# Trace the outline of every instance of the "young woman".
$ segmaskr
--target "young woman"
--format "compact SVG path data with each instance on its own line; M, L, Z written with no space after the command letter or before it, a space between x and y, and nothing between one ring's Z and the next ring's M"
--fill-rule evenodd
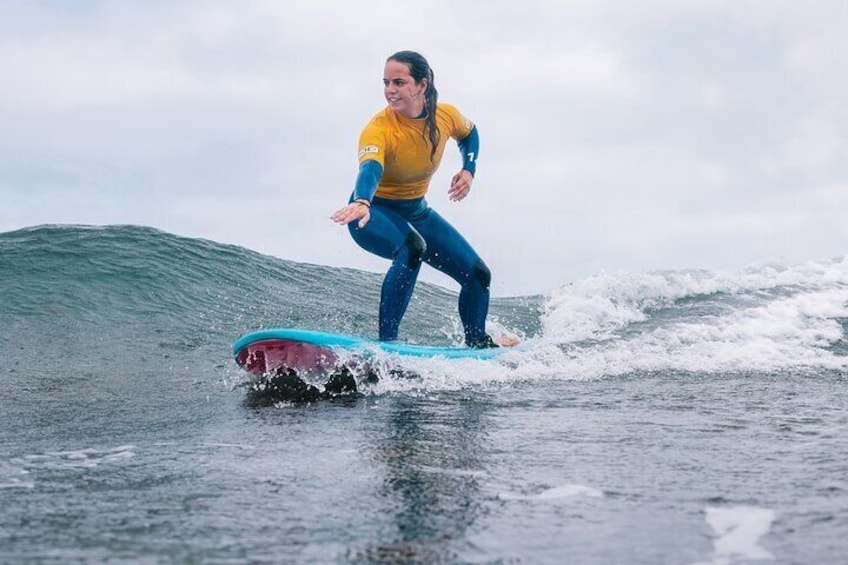
M448 193L451 200L460 201L468 195L473 182L479 148L477 128L453 106L438 102L433 72L425 58L416 52L400 51L387 59L384 72L384 94L389 106L372 118L361 134L359 144L360 169L349 204L332 215L332 220L348 227L353 238L363 249L392 261L382 286L379 319L379 339L396 340L400 323L408 306L422 261L447 274L460 284L459 313L464 328L466 345L477 348L515 345L518 341L505 335L494 340L484 331L489 304L490 271L476 252L456 230L428 205L424 198L431 178L438 167L449 137L457 140L464 166L453 178Z

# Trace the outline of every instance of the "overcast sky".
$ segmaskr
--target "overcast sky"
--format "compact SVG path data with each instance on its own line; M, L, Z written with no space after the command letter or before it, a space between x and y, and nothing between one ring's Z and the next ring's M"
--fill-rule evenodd
M433 65L441 99L453 103L480 127L481 155L472 195L460 204L447 200L447 183L461 165L457 149L449 147L427 200L462 231L494 270L493 293L503 296L544 292L599 272L689 268L738 270L749 264L782 259L791 263L846 255L848 248L848 5L847 0L645 0L360 2L325 0L321 2L180 0L139 2L0 0L0 232L45 223L146 225L183 235L236 244L285 259L383 272L387 264L359 249L328 216L346 202L357 172L357 137L370 117L385 106L381 81L385 57L400 49L420 50ZM450 282L428 274L425 278L453 288Z

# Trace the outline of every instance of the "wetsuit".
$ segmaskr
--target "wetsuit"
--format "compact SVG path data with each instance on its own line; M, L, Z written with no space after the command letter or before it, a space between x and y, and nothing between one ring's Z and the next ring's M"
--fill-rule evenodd
M428 206L424 198L429 182L439 165L449 136L457 140L463 157L463 168L474 175L479 147L479 140L476 127L453 106L441 103L437 105L436 118L440 133L439 142L431 161L431 145L424 133L425 120L407 118L387 108L375 115L361 133L359 147L360 170L351 200L364 198L372 202L369 222L361 229L355 221L347 224L353 238L363 249L392 261L382 286L379 321L379 336L381 340L393 340L397 338L399 326L410 300L422 261L445 273L460 284L459 311L465 334L466 344L471 347L489 347L494 345L484 330L489 304L490 271L467 241L446 221Z

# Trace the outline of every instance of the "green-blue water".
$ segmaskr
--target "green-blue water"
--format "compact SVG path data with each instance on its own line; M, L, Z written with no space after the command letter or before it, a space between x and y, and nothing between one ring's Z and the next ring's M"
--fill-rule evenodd
M494 299L492 324L520 334L534 346L495 362L409 361L416 378L384 376L359 396L309 404L275 403L259 406L249 401L249 382L232 361L229 348L241 333L266 327L288 326L373 336L381 276L377 274L282 261L233 246L178 237L147 228L45 226L0 235L0 562L515 563L842 563L848 552L848 347L848 260L841 258L794 265L765 265L738 272L602 273L537 296ZM460 337L453 292L420 283L402 330L404 338L423 343L453 343Z

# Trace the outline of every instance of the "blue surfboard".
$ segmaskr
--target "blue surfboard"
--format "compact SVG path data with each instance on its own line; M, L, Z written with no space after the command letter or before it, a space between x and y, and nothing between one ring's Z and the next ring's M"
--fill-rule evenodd
M311 372L332 369L341 355L368 357L380 352L403 356L454 359L491 359L503 353L505 348L478 349L463 347L446 347L418 345L400 342L386 342L354 336L317 331L286 328L278 328L252 332L240 337L233 346L233 354L239 366L252 373L262 375L288 369Z

